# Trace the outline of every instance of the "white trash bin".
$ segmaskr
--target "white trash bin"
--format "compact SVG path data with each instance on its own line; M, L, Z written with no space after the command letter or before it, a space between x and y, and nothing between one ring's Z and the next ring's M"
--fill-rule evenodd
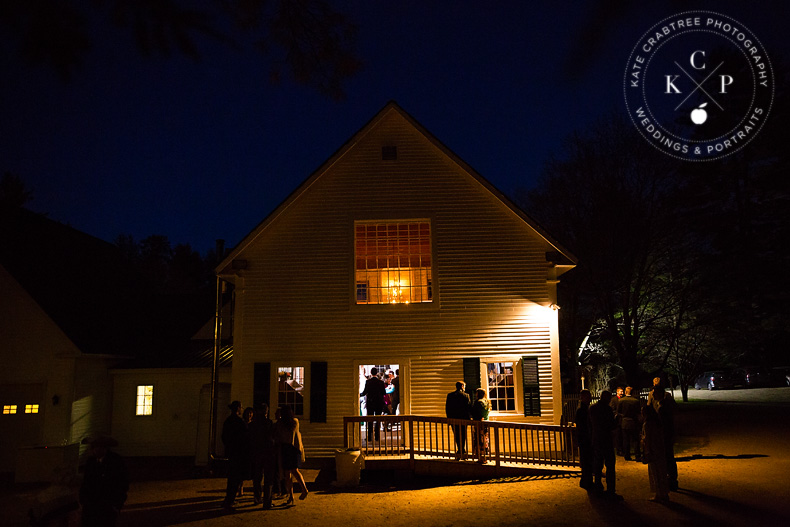
M335 455L337 480L332 484L336 486L347 487L359 486L360 478L361 471L364 467L364 456L360 449L351 449L345 450L336 450Z

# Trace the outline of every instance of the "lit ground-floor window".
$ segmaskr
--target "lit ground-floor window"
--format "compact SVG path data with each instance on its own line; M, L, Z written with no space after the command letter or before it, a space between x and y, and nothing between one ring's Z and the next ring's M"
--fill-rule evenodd
M491 402L491 410L495 412L516 412L516 399L513 362L489 362L487 366L488 395Z
M278 367L278 406L290 406L293 411L295 416L299 417L304 415L304 400L305 368L293 366Z
M140 416L145 415L152 415L153 405L153 399L154 385L137 385L136 406L136 415Z

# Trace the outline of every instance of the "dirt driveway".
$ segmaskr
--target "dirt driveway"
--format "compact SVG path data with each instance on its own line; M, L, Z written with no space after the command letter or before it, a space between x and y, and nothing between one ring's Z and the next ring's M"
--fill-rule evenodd
M790 504L786 503L790 480L790 423L790 387L716 392L690 390L689 402L680 404L677 421L679 435L677 453L681 491L672 494L669 506L651 502L646 465L617 458L617 491L626 499L616 503L591 496L578 487L578 475L513 478L490 481L406 480L371 478L355 489L335 489L326 480L326 471L305 470L312 494L292 508L263 511L252 505L250 496L243 498L235 514L224 514L218 507L224 488L224 480L213 478L177 479L133 482L119 526L158 526L173 525L218 527L252 525L268 522L308 526L362 525L373 522L392 527L406 526L435 527L484 527L564 525L583 526L622 525L654 526L759 526L790 525ZM6 515L1 525L25 525L19 514L33 496L18 492L14 496L3 495L0 504Z

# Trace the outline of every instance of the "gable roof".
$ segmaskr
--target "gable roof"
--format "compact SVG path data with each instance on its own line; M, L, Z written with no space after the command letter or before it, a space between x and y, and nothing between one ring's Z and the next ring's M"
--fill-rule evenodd
M26 209L2 211L0 225L0 262L5 268L64 333L82 352L93 354L127 354L130 350L132 329L128 321L128 308L124 306L125 277L117 247Z
M434 136L394 101L390 101L380 111L325 162L315 171L237 245L216 268L217 275L229 274L233 269L233 262L242 251L247 247L274 221L283 213L308 189L325 173L391 113L395 112L402 117L427 140L462 170L468 174L520 218L550 245L556 250L546 255L558 268L558 275L576 265L577 259L556 241L529 216L494 186Z

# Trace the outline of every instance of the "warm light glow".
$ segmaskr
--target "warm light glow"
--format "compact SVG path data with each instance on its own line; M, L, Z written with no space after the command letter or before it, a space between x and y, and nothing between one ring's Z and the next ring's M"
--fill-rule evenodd
M17 405L4 405L3 408L3 414L5 415L16 414L17 410Z
M355 225L355 268L356 282L355 289L357 304L402 304L432 302L430 224L426 222L414 221L399 223L359 223Z
M136 415L152 415L153 403L153 392L154 388L153 385L137 385L136 411Z
M559 305L553 303L551 304L550 304L549 308L554 311L558 311L561 309Z
M39 405L37 404L29 404L25 405L25 413L28 414L34 414L39 412Z
M408 280L390 280L388 283L387 292L386 292L389 303L404 303L408 304L410 301L408 296L409 284ZM386 270L382 273L382 277L385 277L387 273L401 274L396 270ZM403 274L407 276L406 272ZM404 290L406 293L404 296Z

